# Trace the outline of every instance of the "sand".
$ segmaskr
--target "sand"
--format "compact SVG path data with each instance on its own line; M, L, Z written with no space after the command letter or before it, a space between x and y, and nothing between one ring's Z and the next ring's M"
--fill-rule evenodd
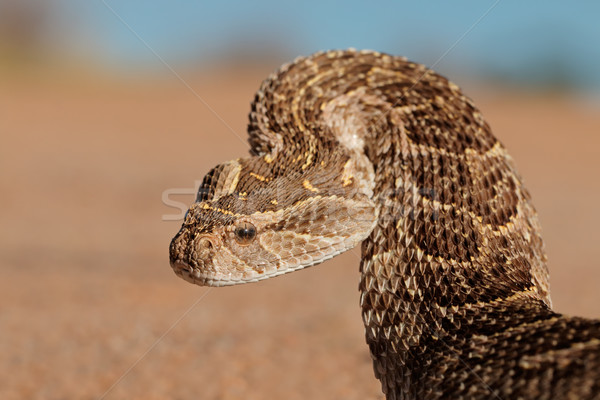
M157 82L144 77L133 80L63 75L28 76L12 74L0 77L0 399L372 399L381 398L378 382L374 379L358 306L358 249L319 266L257 284L211 290L189 284L174 275L168 263L168 244L182 221L164 219L176 218L180 210L163 204L163 192L170 190L169 199L190 204L194 185L215 164L247 154L245 127L249 103L262 78L273 68L269 66L247 74L230 69L205 74L182 74L198 96L170 76ZM600 263L597 258L600 211L599 108L566 96L510 91L491 86L469 84L470 93L512 155L526 181L540 215L550 261L553 302L557 311L600 318Z

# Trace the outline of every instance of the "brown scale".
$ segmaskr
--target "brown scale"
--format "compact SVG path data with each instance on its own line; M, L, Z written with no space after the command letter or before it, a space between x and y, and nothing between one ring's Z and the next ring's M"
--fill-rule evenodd
M338 97L360 93L360 120L368 124L367 132L357 131L366 146L362 149L374 170L373 199L379 210L379 221L362 246L360 303L375 372L387 399L496 398L600 399L600 322L555 314L549 306L546 260L535 211L511 160L471 100L452 83L423 66L384 54L351 50L317 53L284 66L264 82L253 101L248 128L253 164L243 165L236 193L248 192L244 207L235 193L219 200L227 209L250 211L281 209L301 199L317 195L300 187L297 182L307 178L324 193L352 196L350 189L341 187L342 167L351 156L323 122L323 107ZM210 200L217 190L212 187L219 179L219 167L206 176L201 200ZM291 218L268 227L274 231L292 226L302 232L302 221ZM279 194L277 207L266 205L274 195L273 184L278 182L292 189ZM195 224L201 216L192 212L184 224ZM261 182L249 177L251 171L273 181ZM220 215L217 223L228 224L228 216ZM274 160L266 162L262 156L272 156Z

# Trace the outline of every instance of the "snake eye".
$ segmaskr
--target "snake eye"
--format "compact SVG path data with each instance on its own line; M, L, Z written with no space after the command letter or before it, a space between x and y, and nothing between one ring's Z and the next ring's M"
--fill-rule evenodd
M241 245L247 245L251 243L255 239L256 235L256 227L252 224L248 222L240 222L235 228L234 232L236 241Z

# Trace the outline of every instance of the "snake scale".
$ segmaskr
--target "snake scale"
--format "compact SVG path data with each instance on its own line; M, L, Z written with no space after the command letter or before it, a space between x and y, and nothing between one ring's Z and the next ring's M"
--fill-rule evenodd
M398 57L371 51L343 50L316 53L287 64L263 82L252 103L248 128L251 156L218 165L206 175L177 235L170 244L170 264L178 276L198 285L219 286L253 282L317 264L361 243L360 305L374 370L387 399L490 398L513 399L600 399L600 321L560 315L551 310L546 262L537 216L513 162L471 100L454 84L427 68Z

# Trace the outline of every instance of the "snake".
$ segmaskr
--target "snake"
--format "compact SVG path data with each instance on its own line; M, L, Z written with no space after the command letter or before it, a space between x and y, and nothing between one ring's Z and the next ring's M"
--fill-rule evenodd
M200 286L224 286L259 281L318 264L360 244L360 307L374 372L387 399L600 399L600 320L562 315L552 310L547 263L538 216L514 162L470 98L454 83L425 66L401 57L374 51L348 49L322 51L283 65L263 82L252 101L248 127L250 156L222 163L206 174L176 236L170 242L170 265L178 277Z

